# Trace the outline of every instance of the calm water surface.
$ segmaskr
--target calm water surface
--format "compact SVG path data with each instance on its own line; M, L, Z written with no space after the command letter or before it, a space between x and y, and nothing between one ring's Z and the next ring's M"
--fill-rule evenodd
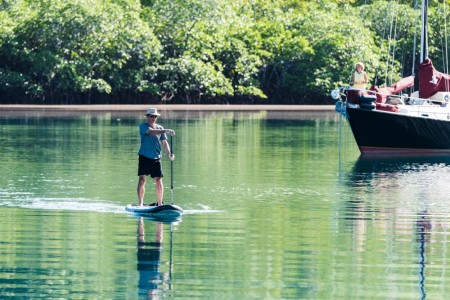
M176 223L163 223L126 214L123 206L136 201L138 126L143 119L140 112L0 112L0 147L1 159L0 188L0 294L2 299L144 299L174 298L197 299L443 299L450 294L448 279L450 238L449 207L450 157L361 158L348 126L333 112L186 112L164 111L160 122L167 128L175 128L174 201L185 209L185 215ZM164 160L166 202L170 202L170 163ZM154 202L153 185L147 185L146 202Z

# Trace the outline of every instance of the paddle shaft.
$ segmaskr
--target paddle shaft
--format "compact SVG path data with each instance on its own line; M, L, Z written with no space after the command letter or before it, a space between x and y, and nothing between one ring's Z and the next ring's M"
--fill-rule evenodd
M172 206L174 204L173 181L173 160L170 160L170 164L171 180L171 202ZM172 156L174 154L173 149L173 137L174 136L170 135L170 152Z

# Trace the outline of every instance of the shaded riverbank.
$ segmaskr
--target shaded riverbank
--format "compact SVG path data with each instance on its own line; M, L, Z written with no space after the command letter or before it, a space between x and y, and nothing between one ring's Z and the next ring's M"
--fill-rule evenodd
M0 105L0 109L1 111L46 110L58 111L59 110L68 111L72 110L81 111L143 111L150 107L155 107L159 110L164 111L189 111L193 110L228 111L258 111L262 110L273 111L327 111L334 110L334 105L164 105L142 104L140 105Z

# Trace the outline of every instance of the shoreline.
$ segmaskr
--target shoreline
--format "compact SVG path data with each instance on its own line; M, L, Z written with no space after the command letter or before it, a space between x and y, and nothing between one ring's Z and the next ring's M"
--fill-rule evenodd
M0 104L0 111L24 111L28 110L35 111L112 111L144 111L151 107L155 107L161 111L331 111L335 109L335 105L225 105L209 105L165 104L153 104L109 105L33 105L11 104Z

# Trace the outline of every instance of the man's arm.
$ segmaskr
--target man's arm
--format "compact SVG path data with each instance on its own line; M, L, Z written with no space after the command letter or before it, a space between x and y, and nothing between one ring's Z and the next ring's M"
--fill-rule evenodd
M145 134L150 135L155 135L164 134L166 133L173 136L176 133L171 129L158 129L148 128L148 129L145 133Z
M162 140L161 143L165 151L169 157L169 159L173 161L174 159L174 154L171 154L169 142L168 144L167 140Z

